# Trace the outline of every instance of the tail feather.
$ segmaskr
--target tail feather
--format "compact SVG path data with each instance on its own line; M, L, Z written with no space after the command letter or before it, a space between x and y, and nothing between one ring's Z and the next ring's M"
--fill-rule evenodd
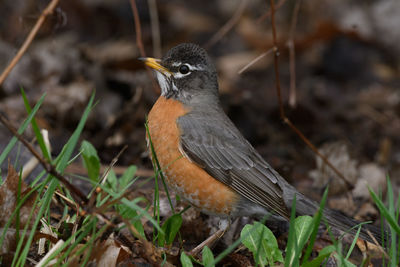
M361 223L354 219L350 218L339 212L326 208L323 211L323 216L326 220L330 226L334 227L342 231L347 232L353 235L357 233L359 227L354 227ZM296 213L303 215L312 215L319 209L319 205L315 202L298 193L296 195ZM383 230L383 234L380 228L370 224L363 224L361 227L360 235L359 235L362 239L372 243L375 243L373 239L368 232L374 237L379 244L382 244L382 236L388 237L387 231Z
M360 224L360 222L354 219L348 217L337 211L332 210L328 209L324 209L323 213L329 225L334 227L345 232L355 235L358 231L358 227L353 227ZM361 227L360 235L359 235L362 239L372 243L375 243L371 235L375 238L378 244L382 244L382 232L380 228L374 225L368 224L363 224Z

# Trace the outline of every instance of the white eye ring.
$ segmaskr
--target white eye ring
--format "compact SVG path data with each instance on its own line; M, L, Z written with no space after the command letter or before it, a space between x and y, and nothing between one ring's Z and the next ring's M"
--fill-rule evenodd
M182 63L178 62L180 63L173 63L172 66L177 67L178 67L178 71L173 74L174 78L177 79L182 78L190 74L191 74L192 71L202 71L205 69L201 66L197 65L193 66L187 63ZM182 69L182 68L184 68L183 72Z

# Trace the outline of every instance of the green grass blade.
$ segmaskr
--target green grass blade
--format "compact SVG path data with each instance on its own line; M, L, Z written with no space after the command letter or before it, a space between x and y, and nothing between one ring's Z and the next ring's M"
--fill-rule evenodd
M58 156L56 160L56 170L62 173L68 164L72 154L78 142L83 129L91 110L93 107L93 103L95 94L93 93L82 115L80 122L68 141L63 148L61 152Z
M45 93L39 100L36 104L32 110L29 114L27 118L20 127L17 132L20 134L22 134L26 129L29 125L32 120L40 107L42 105L45 95ZM6 147L3 151L0 156L0 165L2 164L7 157L7 156L17 142L17 137L14 136L10 141Z
M320 206L317 212L314 216L313 221L314 228L313 229L310 237L309 244L303 257L302 264L303 264L307 261L310 256L312 252L315 241L318 233L318 229L323 215L323 210L324 210L328 194L329 188L330 187L327 187L324 192L323 196L321 200Z
M39 146L45 159L46 159L49 161L51 161L51 156L48 150L43 137L38 126L35 118L32 118L31 124ZM21 92L25 106L26 109L29 114L32 110L24 90L21 87Z
M67 165L80 136L93 104L94 94L92 94L88 104L76 129L64 147L62 151L56 160L56 170L62 173ZM49 208L52 197L55 191L59 184L58 180L51 176L52 180L51 179L49 186L41 200L41 205L35 221L33 222L32 229L36 229L39 223L41 218L47 213L49 213ZM24 247L20 255L18 256L20 249L21 251L22 244L18 244L16 255L19 259L15 262L15 266L24 266L26 261L27 256L32 242L35 231L31 231L31 232L27 239L23 245Z
M389 225L395 232L395 234L400 235L400 227L399 225L389 211L385 206L383 202L379 198L372 190L373 189L369 188L369 192L370 192L372 198L379 209L381 213L385 218L389 224Z
M361 231L361 226L362 228L361 224L358 228L358 229L355 236L354 237L353 241L349 249L345 258L347 260L348 260L355 246L358 239L359 235Z
M41 205L34 222L33 221L32 229L36 229L39 223L45 212L49 210L51 199L59 183L58 180L53 178L50 182L49 186L44 195L42 199L40 199L41 203ZM24 246L21 253L18 258L18 261L16 262L16 266L24 266L26 261L33 238L35 234L35 231L31 231L31 232L28 237L24 242L20 242L18 245L16 255L18 255L18 253L22 246ZM30 224L27 224L24 230L24 236L26 232L29 225ZM33 209L30 215L30 217L33 213Z
M297 266L299 265L298 261L298 257L296 260L297 241L295 228L296 206L296 195L295 193L292 203L291 213L290 222L289 220L290 225L288 239L286 250L286 254L284 264L285 267Z
M392 267L397 266L397 251L398 249L396 245L397 241L396 239L397 239L396 233L392 226L391 228L390 226L391 236L390 253L389 253L391 260L390 262ZM387 192L388 204L389 208L388 210L391 216L391 217L395 218L397 217L396 215L393 191L389 177L387 177Z
M162 172L162 169L159 163L151 138L148 126L147 119L145 124L146 132L149 142L150 150L151 148L152 157L154 160L156 164L157 175L158 174L159 174L161 178L166 194L171 208L172 213L175 214L174 208L170 196L165 180L165 178Z

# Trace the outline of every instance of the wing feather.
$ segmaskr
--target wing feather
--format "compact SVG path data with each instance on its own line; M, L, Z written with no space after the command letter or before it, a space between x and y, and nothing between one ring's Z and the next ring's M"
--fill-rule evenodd
M178 124L181 130L181 139L180 144L186 155L194 162L204 169L215 178L228 185L243 197L268 209L284 217L289 218L289 213L282 197L283 191L279 183L283 178L279 176L240 133L226 115L220 112L210 113L191 112L177 119Z

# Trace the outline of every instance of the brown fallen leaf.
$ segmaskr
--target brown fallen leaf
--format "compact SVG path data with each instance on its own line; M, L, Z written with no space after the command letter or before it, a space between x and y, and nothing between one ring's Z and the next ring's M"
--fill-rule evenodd
M91 254L91 258L90 262L98 266L117 266L121 262L127 259L131 254L130 250L126 247L121 244L121 243L114 239L114 235L110 235L107 240L103 241L98 241L96 247Z
M19 175L11 164L9 164L8 169L8 173L7 177L5 181L0 187L0 229L2 229L12 217L12 215L16 208L20 200L29 193L31 192L31 188L24 182L20 180ZM31 224L32 220L28 222L28 219L33 207L34 201L38 193L33 192L26 200L19 210L19 226L22 230L28 223ZM15 246L15 235L16 231L15 226L7 229L4 242L0 249L0 253L3 254L8 252L12 250ZM11 226L14 226L15 222L15 217L12 222ZM32 218L35 218L36 210L35 210Z
M383 248L369 242L364 242L363 240L359 239L356 241L357 246L363 254L367 254L373 259L377 259L382 258L382 255L384 252Z
M120 253L121 248L122 247L117 245L115 241L109 238L100 246L104 247L98 251L102 253L95 253L97 258L98 258L97 263L98 266L116 266L118 257Z

